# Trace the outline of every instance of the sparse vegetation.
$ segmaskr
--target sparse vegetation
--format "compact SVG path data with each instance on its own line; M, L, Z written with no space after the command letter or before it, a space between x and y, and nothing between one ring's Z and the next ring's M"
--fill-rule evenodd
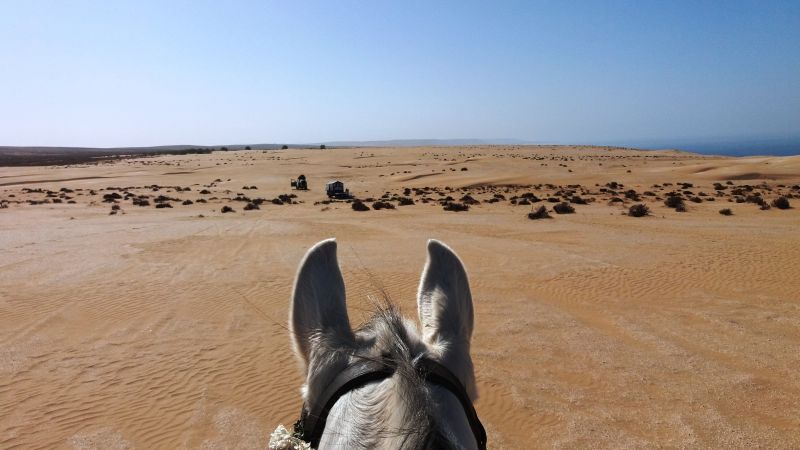
M581 197L579 196L572 196L570 199L570 203L585 205L587 204L587 201Z
M368 211L370 210L369 206L364 203L359 199L357 199L352 202L351 206L354 211Z
M531 212L528 214L528 218L532 220L536 220L540 219L551 218L545 206L541 206L535 211Z
M469 205L468 205L461 203L450 201L449 201L444 204L443 209L446 211L451 211L455 212L468 211L469 209Z
M466 193L460 200L461 202L468 205L475 205L480 203L480 202L470 195Z
M111 192L113 193L105 194L103 196L103 202L109 202L107 203L117 202L115 201L122 198L122 197L119 193L115 192Z
M644 204L636 204L629 207L628 215L632 217L641 217L649 215L649 208Z
M385 209L395 209L395 206L391 203L383 201L376 201L372 204L372 208L376 210Z
M626 191L625 192L624 194L627 199L635 201L640 201L640 196L635 190L631 189Z
M558 214L570 214L575 212L575 209L569 203L565 202L561 202L553 206L553 210Z
M685 211L684 201L682 197L675 195L670 195L665 199L664 204L668 207L678 209L676 208L683 207Z
M719 214L726 216L730 216L734 214L730 208L724 208L719 210Z
M772 205L773 207L784 210L786 209L790 209L791 208L790 203L787 197L783 196L782 196L773 200Z

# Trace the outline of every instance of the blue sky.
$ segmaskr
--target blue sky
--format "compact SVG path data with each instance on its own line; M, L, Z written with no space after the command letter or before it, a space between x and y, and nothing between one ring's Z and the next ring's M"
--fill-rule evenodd
M800 1L577 2L401 1L229 1L72 1L0 0L0 145L133 146L137 145L307 142L415 138L515 138L540 142L606 143L684 139L800 136Z

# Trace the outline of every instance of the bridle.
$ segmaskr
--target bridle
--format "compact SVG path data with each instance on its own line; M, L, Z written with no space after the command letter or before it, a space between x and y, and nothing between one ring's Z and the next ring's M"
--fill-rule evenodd
M389 363L370 360L362 360L350 365L337 375L319 397L317 402L310 405L304 403L301 415L300 422L302 426L303 440L310 443L312 448L318 448L328 415L331 409L341 396L352 390L363 386L371 382L381 381L393 375L397 367ZM426 357L419 357L414 360L413 365L415 370L423 380L442 387L454 394L461 404L480 450L485 450L487 441L486 432L479 419L465 388L452 372L438 362Z
M299 422L302 426L303 440L310 443L311 447L317 449L323 433L328 415L331 409L341 396L368 383L379 381L390 377L396 372L396 366L391 363L369 360L363 360L351 364L338 374L313 404L304 404ZM423 380L449 390L460 402L480 450L485 450L487 441L486 432L463 385L453 373L441 364L427 357L417 357L413 362L414 369Z

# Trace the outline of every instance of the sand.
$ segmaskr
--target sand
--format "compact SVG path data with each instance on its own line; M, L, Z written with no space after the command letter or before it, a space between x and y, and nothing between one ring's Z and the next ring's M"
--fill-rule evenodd
M490 448L763 447L800 447L800 192L800 157L725 158L668 151L651 152L597 147L492 147L249 151L120 160L93 165L0 168L0 266L0 448L265 448L269 433L280 423L290 424L299 416L301 379L285 329L293 274L307 247L324 238L337 237L352 322L364 320L372 308L369 298L385 290L407 315L415 315L415 294L428 238L440 238L458 252L468 269L477 313L473 350L480 397L475 406L488 432ZM356 213L346 202L324 203L323 183L338 178L360 199L409 194L416 204ZM531 207L554 204L514 205L509 200L528 191L545 200L560 190L591 200L571 214L552 214L552 219L528 220ZM743 197L758 191L767 202L786 194L794 208L761 210L756 203L735 203L735 188ZM480 202L464 212L447 212L437 200L449 195L457 201L467 193ZM149 196L150 206L133 206L131 199L118 199L116 215L102 196L114 193ZM683 192L687 211L682 213L663 205L669 191ZM303 173L309 178L310 191L291 191L288 181ZM639 218L626 215L629 205L646 203L652 214ZM267 200L256 210L244 211L246 201L229 200L239 195ZM180 199L169 208L154 208L157 195ZM273 205L272 198L293 192L295 204ZM641 201L624 198L630 188ZM730 207L732 217L717 213ZM219 212L227 204L236 212Z

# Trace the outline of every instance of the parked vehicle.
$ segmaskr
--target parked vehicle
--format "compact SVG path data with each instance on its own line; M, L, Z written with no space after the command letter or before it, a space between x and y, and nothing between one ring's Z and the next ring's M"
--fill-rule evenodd
M308 189L307 182L305 175L300 175L296 180L292 179L290 183L292 188L294 188L298 190L306 190Z
M348 189L345 189L344 182L337 180L326 183L326 193L329 198L344 199L350 198L350 194Z

